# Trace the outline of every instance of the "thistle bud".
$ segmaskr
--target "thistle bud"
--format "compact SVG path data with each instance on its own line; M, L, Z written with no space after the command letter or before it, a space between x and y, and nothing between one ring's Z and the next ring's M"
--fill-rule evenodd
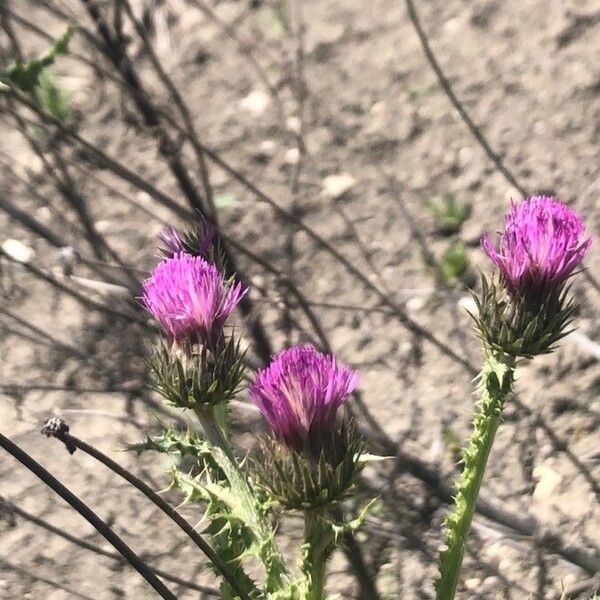
M557 341L565 336L577 306L568 293L567 281L581 262L591 243L591 238L584 236L585 227L580 217L566 205L553 198L538 195L513 205L505 218L505 230L501 234L496 248L487 232L482 239L482 247L500 272L500 283L484 279L481 298L476 298L479 310L477 321L483 339L490 348L512 356L528 357L551 351Z
M187 353L163 346L158 348L149 362L154 378L153 388L170 404L179 408L198 410L224 403L234 398L241 386L245 375L245 368L239 344L232 336L227 342L222 337L216 348L209 350L207 346L194 346Z
M346 419L339 423L337 419L337 411L356 387L358 376L352 369L338 364L333 356L320 353L307 344L282 351L265 370L259 371L250 390L250 395L270 426L272 435L263 442L261 450L262 456L257 465L258 476L273 498L289 509L305 509L321 507L342 499L354 483L361 469L360 457L364 446L353 424Z
M206 259L210 258L216 231L213 223L200 216L195 226L192 230L181 233L173 228L167 228L161 233L160 238L163 244L162 252L165 257L169 258L181 252L194 256L200 256Z

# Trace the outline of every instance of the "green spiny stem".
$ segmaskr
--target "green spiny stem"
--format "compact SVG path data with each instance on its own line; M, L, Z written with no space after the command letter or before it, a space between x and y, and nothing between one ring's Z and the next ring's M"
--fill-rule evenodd
M305 515L305 532L301 570L305 574L307 582L307 591L305 600L323 600L326 577L326 565L334 547L334 534L330 524L318 510L306 510Z
M248 479L241 469L237 460L219 422L217 407L210 406L195 409L207 441L214 447L222 452L214 451L214 457L227 476L232 489L238 496L242 502L253 532L260 544L260 557L268 573L267 582L267 592L273 591L284 588L288 583L288 570L280 550L274 539L274 534L266 516L262 514L257 505L256 499Z
M447 549L440 554L440 576L436 584L437 600L453 600L457 587L466 543L469 533L476 504L488 459L500 421L504 400L511 389L514 376L514 359L489 355L486 360L481 373L480 390L481 395L473 425L473 430L463 454L463 470L457 485L454 511L449 515L446 521L447 532L446 539Z
M222 428L219 424L219 416L217 413L217 407L211 406L195 408L196 414L198 418L206 440L213 446L221 449L233 465L237 467L238 464L234 456L230 445L224 433Z

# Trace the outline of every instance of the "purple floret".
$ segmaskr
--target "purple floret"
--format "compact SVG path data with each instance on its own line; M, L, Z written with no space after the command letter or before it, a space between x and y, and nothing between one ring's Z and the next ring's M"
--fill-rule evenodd
M158 264L151 276L144 284L142 298L144 305L174 341L183 342L214 344L221 332L225 322L247 291L241 283L227 284L217 268L200 256L193 256L180 252Z
M580 216L563 203L551 197L535 196L513 205L505 218L505 230L500 235L497 249L487 232L482 239L482 246L487 254L500 270L509 292L514 296L540 297L558 290L580 263L590 246L592 239L585 236L585 227Z
M353 370L337 363L334 355L324 355L308 344L285 349L275 357L267 368L259 371L250 390L250 396L260 410L278 438L293 448L298 450L306 446L309 438L326 434L333 428L338 408L354 390L358 382L358 374Z

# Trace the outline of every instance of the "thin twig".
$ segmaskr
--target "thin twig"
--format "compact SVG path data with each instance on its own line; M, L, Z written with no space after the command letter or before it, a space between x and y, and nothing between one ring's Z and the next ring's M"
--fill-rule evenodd
M101 556L123 563L127 562L121 554L117 552L112 552L69 533L62 528L57 527L38 517L24 510L15 504L0 496L0 512L4 511L10 515L14 514L78 546ZM187 588L196 590L209 595L219 596L220 592L214 588L199 585L193 582L178 577L149 565L156 575L162 578Z
M123 556L142 576L156 591L164 600L177 600L176 596L162 583L144 561L143 562L120 537L82 501L28 454L0 432L0 446L40 479L71 506L114 546Z
M23 568L0 557L0 565L12 572L17 573L28 578L35 581L39 581L49 586L60 590L74 597L79 598L82 600L94 600L94 598L80 593L80 592L60 583L43 576L38 573L34 573Z
M451 102L458 112L462 119L487 155L509 183L523 195L524 197L528 195L524 187L518 182L514 176L505 166L500 156L494 151L481 132L480 128L476 126L462 104L456 96L449 81L440 66L433 52L419 19L413 0L405 0L406 5L409 16L421 43L423 50L430 65L437 77L441 86Z
M137 324L150 331L156 331L156 328L152 325L139 314L124 312L118 309L92 299L84 295L70 287L60 279L49 272L30 263L23 263L15 260L0 247L0 256L3 256L13 263L20 266L38 278L46 282L75 299L87 308L93 310Z
M54 437L64 443L68 451L73 454L77 448L96 459L128 482L141 492L184 531L209 559L237 593L244 600L251 600L246 592L226 565L206 541L175 509L143 481L96 448L69 433L69 427L60 417L52 417L46 421L41 432L48 437Z

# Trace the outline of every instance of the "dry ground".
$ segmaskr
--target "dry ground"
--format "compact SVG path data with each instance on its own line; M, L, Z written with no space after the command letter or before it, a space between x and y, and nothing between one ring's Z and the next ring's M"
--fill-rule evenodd
M480 348L463 308L466 291L441 288L422 257L425 250L438 258L453 240L438 233L426 204L431 197L452 193L473 211L458 236L465 242L473 269L490 270L476 242L484 229L497 230L510 200L521 196L494 167L452 106L427 62L403 1L311 0L303 1L306 96L301 122L307 153L300 175L295 208L305 221L404 307L409 316L477 366ZM600 195L598 149L600 130L600 1L451 0L417 3L424 28L456 94L522 186L529 191L553 193L578 207L600 237ZM182 577L211 584L211 575L201 571L202 559L177 531L136 493L80 452L71 457L55 442L39 437L38 425L50 412L61 411L75 432L145 476L158 489L164 487L163 464L117 452L156 424L142 385L145 335L140 328L88 311L8 262L2 269L2 305L90 356L84 360L15 333L15 323L4 315L0 351L0 384L132 389L107 393L7 390L0 398L0 427L79 494L155 564ZM285 207L291 207L296 142L297 108L293 93L293 43L270 3L250 9L247 4L225 1L212 6L216 14L255 46L253 51L282 99L279 108L234 42L195 6L168 0L166 26L154 37L158 53L189 104L202 139ZM596 348L585 340L600 340L600 293L580 276L574 287L582 302L578 337L569 337L557 352L520 369L517 388L520 399L568 445L570 454L559 450L532 418L510 405L493 454L484 492L518 514L529 513L590 554L599 554L600 503L581 466L600 482L600 366ZM409 331L393 316L367 310L377 306L376 298L304 234L295 234L294 280L315 306L335 351L360 371L363 399L388 436L450 478L454 461L446 440L466 437L473 409L471 376L461 365ZM153 594L137 574L114 561L94 555L7 512L0 513L0 597L8 599L149 599ZM443 511L425 486L402 472L392 485L399 497L369 524L369 554L384 563L377 583L388 598L430 598ZM556 598L562 587L590 577L579 568L479 518L464 572L462 598ZM150 137L140 134L133 109L111 87L74 59L61 59L58 68L85 136L165 191L179 197ZM287 225L218 168L210 168L224 229L253 250L286 270ZM155 238L163 225L82 173L77 182L87 194L97 227L130 263L146 272L155 262ZM64 232L60 202L35 156L6 117L2 124L2 153L1 192L46 223ZM16 462L0 454L0 493L4 498L74 534L103 545L102 539ZM0 214L0 242L17 237L36 251L36 265L59 267L59 255ZM266 297L252 291L276 349L285 343L280 304L272 293ZM63 28L29 0L12 1L13 10L54 33ZM353 598L354 584L341 553L335 560L332 590ZM327 176L346 173L354 180L344 194L327 193ZM15 175L35 178L37 190L51 198L51 210L32 197ZM175 225L167 210L155 208L148 197L113 181L116 186ZM598 241L586 262L591 275L600 280L600 245ZM34 55L45 43L18 29L26 51ZM259 287L273 282L253 265L241 262ZM138 52L136 64L154 85L146 59ZM179 598L198 598L198 593L178 588ZM200 518L200 509L185 507L189 519ZM239 411L240 430L253 417ZM55 2L69 13L76 1ZM109 298L114 307L126 302L121 295ZM380 542L384 532L393 531L386 545ZM281 535L294 532L293 522Z

